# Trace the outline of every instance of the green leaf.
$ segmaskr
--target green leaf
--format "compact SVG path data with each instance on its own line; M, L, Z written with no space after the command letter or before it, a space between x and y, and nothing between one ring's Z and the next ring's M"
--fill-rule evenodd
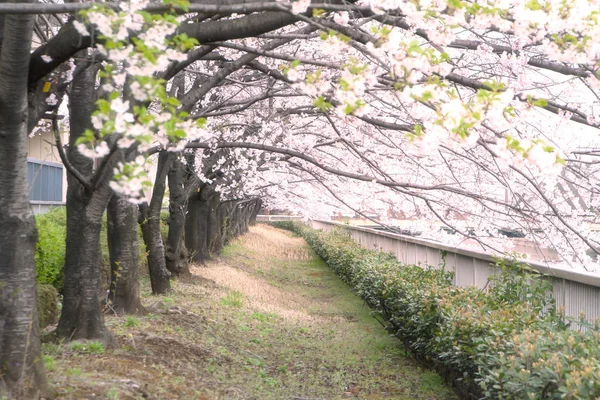
M179 8L187 12L189 10L190 2L187 0L163 0L164 5L171 5L173 9L174 8Z
M204 129L206 127L207 119L205 118L199 118L196 120L196 124L199 126L197 127Z
M423 128L420 124L416 124L414 127L414 134L417 136L422 136L424 134L423 129Z
M341 78L338 82L338 83L343 91L347 91L349 88L349 84L346 80L342 79Z
M355 111L356 107L348 103L347 102L344 108L344 112L347 116L348 115Z
M322 9L315 9L317 8L313 9L312 16L315 17L319 17L323 16L326 12L326 10Z
M319 109L320 111L325 112L333 108L332 104L325 100L323 96L320 96L313 100L313 105Z
M181 103L180 102L177 98L173 97L167 97L165 101L165 103L176 107L180 106Z

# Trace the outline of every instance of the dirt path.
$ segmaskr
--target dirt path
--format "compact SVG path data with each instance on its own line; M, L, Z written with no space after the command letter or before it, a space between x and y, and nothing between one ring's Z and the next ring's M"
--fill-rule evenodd
M192 268L195 278L188 282L175 282L173 295L166 297L145 296L144 303L157 312L138 318L108 318L107 322L118 338L121 347L99 351L64 345L45 345L46 365L51 365L50 377L62 398L155 399L240 399L306 400L329 399L407 399L447 400L456 398L434 372L424 370L404 354L398 341L390 337L359 299L329 269L312 251L303 240L283 231L259 224L240 239L230 244L219 258L205 266Z

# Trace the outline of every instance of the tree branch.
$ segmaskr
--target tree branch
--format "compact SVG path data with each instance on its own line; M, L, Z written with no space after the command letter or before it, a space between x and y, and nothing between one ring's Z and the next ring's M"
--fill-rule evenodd
M64 150L58 127L56 111L52 115L52 126L54 135L56 142L56 146L61 160L63 164L69 173L75 177L86 190L90 191L94 188L90 180L89 180L76 169L70 162Z

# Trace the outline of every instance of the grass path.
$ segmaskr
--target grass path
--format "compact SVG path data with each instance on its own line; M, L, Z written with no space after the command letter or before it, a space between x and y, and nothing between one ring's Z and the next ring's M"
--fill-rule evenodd
M188 282L174 282L174 292L168 297L154 297L145 292L144 304L155 311L143 317L107 317L107 322L121 345L107 350L91 342L66 345L44 344L45 359L51 381L59 393L59 398L155 399L300 400L335 399L399 399L447 400L456 398L436 373L421 368L404 354L398 341L388 335L363 304L314 253L303 240L284 231L258 224L247 234L229 245L219 258L205 266L193 268L194 278Z

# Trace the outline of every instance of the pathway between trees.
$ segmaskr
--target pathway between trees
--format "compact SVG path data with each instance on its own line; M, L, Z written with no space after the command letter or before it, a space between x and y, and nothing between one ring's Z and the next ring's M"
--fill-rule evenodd
M117 336L120 347L108 350L92 343L78 343L67 345L44 345L45 359L51 381L63 398L156 399L266 399L289 400L328 399L407 399L447 400L456 398L436 373L420 368L418 364L405 356L400 343L389 335L370 314L369 310L315 255L305 242L287 232L263 225L257 225L247 234L230 244L219 258L205 266L193 268L194 277L187 282L175 281L173 294L168 297L152 297L145 288L144 304L154 312L142 317L107 317L107 323Z

